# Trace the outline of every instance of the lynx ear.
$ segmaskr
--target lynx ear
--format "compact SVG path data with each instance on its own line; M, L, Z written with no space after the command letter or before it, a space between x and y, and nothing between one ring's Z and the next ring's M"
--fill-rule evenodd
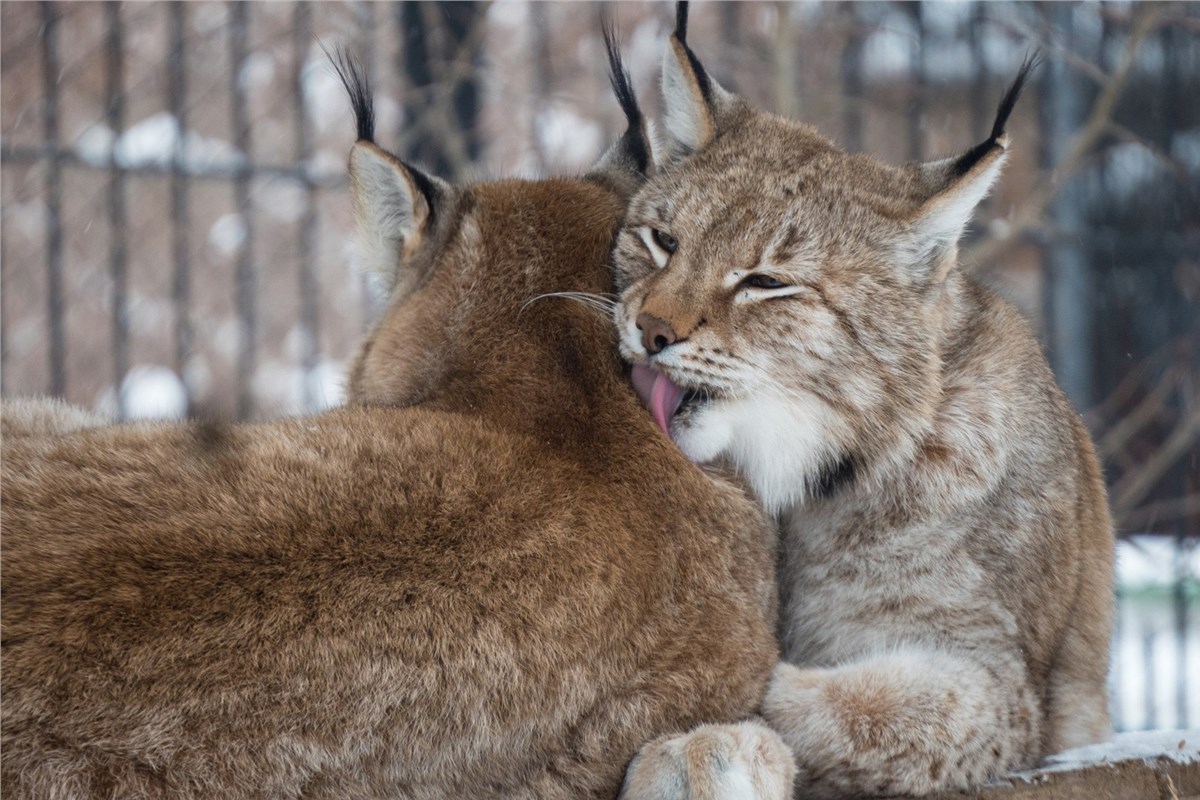
M395 285L400 264L415 251L427 233L440 198L447 194L449 185L408 165L375 144L374 139L375 118L372 93L367 77L355 60L340 48L333 53L326 52L349 95L355 116L358 140L351 150L349 164L351 192L362 253L368 269L380 275L389 293Z
M608 58L610 82L627 122L627 128L618 141L608 149L588 172L588 176L604 179L626 196L631 196L645 180L651 168L653 148L647 122L639 106L628 71L624 67L613 27L606 22L604 26L604 37Z
M989 138L958 157L916 165L917 180L928 188L928 197L910 217L908 231L904 241L902 258L915 266L930 271L935 281L942 279L955 262L957 244L976 207L986 196L997 179L1006 160L1009 138L1004 128L1030 72L1039 61L1036 56L1026 61L1002 100Z
M361 140L353 146L350 156L350 186L360 244L366 268L381 275L389 292L395 286L398 269L403 262L408 260L425 239L432 223L439 199L449 187L442 182L406 164L369 141Z
M665 156L668 164L704 147L715 137L722 112L732 103L734 97L709 76L686 42L688 19L688 2L678 2L676 9L676 27L668 42L663 61L662 76L662 88L664 100L663 120L667 147Z

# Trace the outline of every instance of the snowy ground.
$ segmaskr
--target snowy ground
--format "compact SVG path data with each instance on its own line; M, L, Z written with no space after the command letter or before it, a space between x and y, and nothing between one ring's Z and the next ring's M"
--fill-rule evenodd
M1200 724L1200 548L1194 540L1181 542L1171 537L1134 535L1119 542L1117 554L1117 580L1119 595L1110 680L1114 719L1119 730L1137 730L1193 727ZM1184 595L1180 604L1173 590L1179 585Z
M1143 760L1153 760L1164 757L1179 763L1200 763L1200 729L1146 731L1118 734L1111 742L1075 748L1050 757L1040 771L1066 771L1096 764L1113 763L1134 759Z

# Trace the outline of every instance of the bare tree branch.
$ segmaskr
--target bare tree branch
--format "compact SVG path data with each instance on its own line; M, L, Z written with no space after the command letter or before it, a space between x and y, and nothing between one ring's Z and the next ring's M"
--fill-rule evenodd
M988 238L965 252L964 259L972 264L991 263L1004 254L1030 230L1042 225L1046 210L1062 188L1085 163L1088 155L1109 129L1113 113L1132 72L1138 51L1144 40L1158 28L1164 16L1164 9L1156 4L1139 8L1118 66L1112 76L1105 82L1088 118L1070 143L1066 156L1051 174L1042 178L1041 182L1009 224L1009 233L1002 239Z
M1099 441L1097 448L1103 457L1110 457L1123 450L1128 441L1139 432L1163 410L1167 398L1174 389L1178 376L1176 369L1168 369L1152 391L1139 401L1133 409L1119 419Z
M1113 489L1113 509L1119 515L1124 514L1142 500L1179 457L1200 440L1200 407L1193 407L1152 457L1118 483Z
M1184 519L1200 513L1200 493L1197 493L1149 504L1124 513L1117 521L1119 530L1130 533L1135 532L1153 525L1157 522L1172 522Z

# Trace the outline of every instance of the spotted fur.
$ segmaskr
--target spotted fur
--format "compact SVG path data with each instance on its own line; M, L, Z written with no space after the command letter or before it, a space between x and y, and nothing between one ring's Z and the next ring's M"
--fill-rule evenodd
M728 465L741 473L782 526L781 585L783 654L761 712L795 757L797 797L834 798L931 792L969 786L1066 748L1109 736L1106 683L1111 626L1113 537L1099 465L1083 423L1060 391L1028 326L1015 309L957 266L957 241L975 206L997 178L1008 148L1004 125L1028 68L1003 100L990 139L957 158L893 167L867 155L848 155L808 126L756 110L708 77L686 41L686 12L663 58L667 151L674 155L635 196L614 251L620 301L615 313L624 357L653 366L693 392L672 424L672 439L694 460ZM703 779L685 760L656 757L636 761L628 786L679 785ZM656 746L681 752L718 746L710 729ZM782 797L764 783L754 797ZM631 798L685 796L628 792Z

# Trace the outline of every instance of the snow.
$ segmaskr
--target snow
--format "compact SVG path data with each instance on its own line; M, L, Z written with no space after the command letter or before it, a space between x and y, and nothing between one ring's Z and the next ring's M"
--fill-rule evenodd
M327 149L322 149L317 152L310 161L308 167L308 176L314 180L343 177L346 171L347 158L346 153L339 151L335 152ZM378 130L387 130L380 125Z
M924 4L922 8L923 22L927 33L947 38L959 37L964 30L972 23L973 6L969 3L936 2Z
M225 317L211 326L210 345L227 363L233 363L237 356L244 331L242 323L235 317Z
M303 186L295 182L276 179L264 181L259 187L255 199L256 208L277 220L292 223L299 221L303 216L308 206L307 192Z
M1140 42L1136 55L1136 66L1147 75L1158 76L1163 74L1165 67L1166 54L1161 41L1154 37L1148 37Z
M258 51L251 54L244 59L238 74L238 82L241 89L248 90L261 86L269 86L274 79L276 70L274 57L270 53L262 51Z
M301 76L301 82L306 112L318 131L324 132L333 125L352 131L351 116L352 112L343 86L334 68L318 45L314 43L313 50L305 64Z
M14 202L5 204L4 209L5 221L16 226L21 235L29 239L39 238L44 234L46 214L46 205L37 200L27 203Z
M1189 725L1200 719L1200 699L1194 665L1200 663L1200 617L1194 600L1189 601L1184 630L1180 637L1174 607L1173 588L1177 579L1195 582L1200 574L1200 547L1179 547L1173 538L1135 534L1120 541L1117 546L1116 581L1121 591L1112 656L1113 667L1110 678L1114 717L1119 727L1128 730ZM1177 694L1183 686L1183 709Z
M345 378L346 366L343 362L326 359L321 361L307 377L308 384L315 402L314 411L322 410L342 405L345 399Z
M875 80L885 79L907 74L911 66L912 36L911 30L901 30L896 27L881 27L864 42L862 53L862 71L867 78Z
M220 32L229 22L227 9L220 5L203 3L197 3L192 6L190 18L193 31L201 36Z
M160 112L144 119L127 130L120 136L115 145L115 159L121 166L133 166L145 164L168 165L174 155L180 135L178 121L174 116L166 112Z
M236 253L245 241L247 234L247 229L241 215L236 213L231 213L218 218L209 231L208 241L210 245L222 254L228 256Z
M1074 748L1049 757L1038 771L1061 771L1074 770L1089 766L1136 759L1147 760L1166 758L1183 764L1200 762L1200 729L1184 730L1160 730L1118 734L1109 742Z
M653 91L648 88L642 88L643 79L649 76L658 76L662 55L662 43L665 36L662 23L657 17L641 21L626 38L623 48L623 56L639 95Z
M213 379L212 372L206 359L198 354L194 354L186 360L184 367L184 377L186 384L192 388L194 394L198 397L203 397L209 394L212 387Z
M1104 157L1107 168L1107 190L1131 199L1140 192L1150 183L1159 177L1161 167L1155 155L1139 142L1123 142L1109 147Z
M565 103L556 103L537 114L537 134L549 163L576 167L588 164L601 153L604 145L604 134L600 125L582 116Z
M977 65L969 43L963 40L927 41L925 45L925 68L931 80L942 81L961 81L969 79L975 72Z
M318 363L310 372L298 365L274 360L261 364L253 376L252 385L254 396L260 407L272 409L276 414L291 415L316 412L341 404L344 399L344 379L345 365L338 361L326 359ZM307 387L313 402L311 407L305 408L305 391Z
M6 355L13 359L26 357L45 341L44 319L34 316L18 321L9 328L5 337L4 346L8 351Z
M75 137L74 146L76 154L82 161L95 165L102 165L108 162L113 144L114 136L113 131L104 123L96 122L86 127Z
M138 365L129 370L121 384L121 394L124 400L126 418L132 420L163 419L182 419L186 416L188 403L186 387L173 370L161 365ZM115 417L117 410L116 393L111 385L102 394L97 405L97 411L107 416Z
M488 25L511 30L517 30L523 28L527 23L528 13L528 2L524 0L499 0L489 5L486 13Z
M1148 586L1167 586L1173 584L1177 567L1175 563L1177 551L1181 560L1179 568L1194 577L1200 576L1200 547L1180 552L1172 538L1154 535L1134 535L1125 538L1118 544L1116 566L1117 584L1127 589Z
M1171 149L1172 155L1190 169L1200 169L1200 130L1176 132L1173 137Z
M290 358L296 361L301 361L308 352L310 347L315 347L310 330L305 325L297 324L292 326L284 337L283 346L284 353Z
M786 6L783 10L783 20L780 19L780 10L773 5L762 4L758 6L757 11L756 26L760 34L767 36L774 36L780 25L790 26L790 20L791 8Z
M94 166L107 166L111 156L121 168L170 167L178 151L183 167L189 170L216 168L233 169L241 163L242 157L235 147L223 140L202 136L191 130L182 139L178 121L170 112L163 111L151 115L135 123L116 138L109 127L101 122L90 124L77 134L74 141L75 154L83 161Z
M375 98L376 124L376 131L380 137L389 138L393 132L401 129L405 121L404 110L401 105L390 97L377 94ZM339 151L335 165L330 171L339 177L345 167L346 155ZM350 117L351 111L347 105L345 116L347 130L351 127Z

